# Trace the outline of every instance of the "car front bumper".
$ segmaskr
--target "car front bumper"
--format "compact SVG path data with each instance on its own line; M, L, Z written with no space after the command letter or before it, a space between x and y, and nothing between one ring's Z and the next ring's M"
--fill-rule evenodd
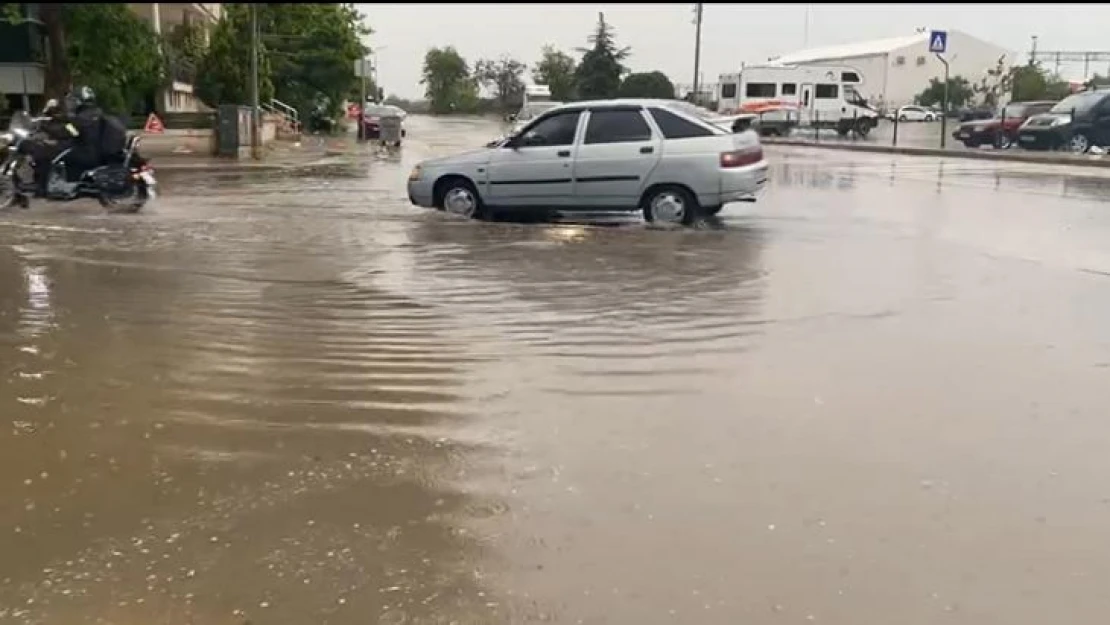
M416 180L409 180L407 186L408 196L409 200L413 205L425 208L435 208L434 197L434 186L432 182L424 177Z
M1049 150L1057 148L1067 143L1070 133L1066 128L1048 128L1028 129L1019 130L1017 141L1019 146L1026 149L1037 150Z

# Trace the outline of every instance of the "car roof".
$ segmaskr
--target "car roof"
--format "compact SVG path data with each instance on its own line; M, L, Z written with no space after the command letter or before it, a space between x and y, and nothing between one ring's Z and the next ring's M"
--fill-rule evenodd
M634 108L654 106L659 106L681 110L681 105L686 102L678 100L635 98L617 98L612 99L581 101L566 103L552 109L548 113L566 110L578 110L616 108Z

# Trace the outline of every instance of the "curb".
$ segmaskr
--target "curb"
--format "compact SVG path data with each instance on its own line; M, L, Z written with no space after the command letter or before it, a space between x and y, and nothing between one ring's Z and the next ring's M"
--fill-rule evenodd
M957 158L1004 162L1014 162L1032 164L1065 165L1110 169L1110 157L1088 157L1056 154L1048 155L971 150L956 150L935 148L886 146L869 144L829 142L825 143L793 139L766 137L760 140L765 145L814 148L869 153L932 157Z
M331 164L338 162L337 158L343 154L327 152L323 157L308 161L293 163L276 163L231 161L223 162L219 161L188 163L161 162L152 159L152 163L156 172L207 172L236 173L286 171Z

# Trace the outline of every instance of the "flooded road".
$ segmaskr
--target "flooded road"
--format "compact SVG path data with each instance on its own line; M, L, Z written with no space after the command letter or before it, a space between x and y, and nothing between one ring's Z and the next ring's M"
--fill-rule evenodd
M133 624L590 623L1092 624L1105 621L1110 532L1110 425L1105 418L1110 356L1110 177L1039 166L771 148L772 184L760 203L734 205L696 229L656 230L631 217L528 223L471 223L407 205L404 177L418 159L482 145L498 132L483 122L412 118L404 151L301 172L165 176L165 196L144 215L107 217L88 205L44 206L0 219L0 622Z

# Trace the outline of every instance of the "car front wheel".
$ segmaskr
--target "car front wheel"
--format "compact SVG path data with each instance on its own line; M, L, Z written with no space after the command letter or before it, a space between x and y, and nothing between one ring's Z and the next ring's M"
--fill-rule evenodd
M479 219L484 216L485 210L480 197L475 187L469 181L462 178L451 178L444 183L437 195L440 199L437 205L450 214L471 219Z
M1077 133L1072 136L1068 143L1068 148L1072 153L1081 154L1086 153L1089 149L1091 145L1089 137L1083 133Z

